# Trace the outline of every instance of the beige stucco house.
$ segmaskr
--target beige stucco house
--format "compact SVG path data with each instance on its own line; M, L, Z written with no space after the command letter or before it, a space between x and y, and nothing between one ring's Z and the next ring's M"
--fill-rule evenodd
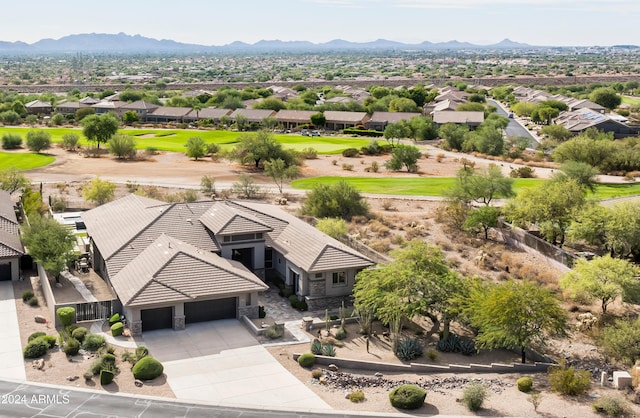
M11 280L18 280L20 275L20 259L25 253L19 234L19 226L11 196L8 192L0 189L0 281Z

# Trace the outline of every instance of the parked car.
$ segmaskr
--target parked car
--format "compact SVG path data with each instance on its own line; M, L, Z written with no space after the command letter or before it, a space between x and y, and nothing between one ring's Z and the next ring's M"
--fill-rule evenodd
M303 129L302 131L301 129L301 135L304 136L311 136L308 130L307 129Z
M316 130L315 130L311 132L311 136L317 136L317 137L321 136L320 132Z

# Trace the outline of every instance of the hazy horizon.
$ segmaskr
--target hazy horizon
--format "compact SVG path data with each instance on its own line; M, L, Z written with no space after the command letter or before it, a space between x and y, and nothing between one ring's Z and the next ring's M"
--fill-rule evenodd
M149 1L127 2L119 0L89 6L78 0L65 1L64 5L38 0L22 3L13 2L5 5L0 21L0 41L21 41L31 44L42 39L58 39L72 34L97 33L138 35L156 39L170 39L178 42L212 46L221 46L237 41L252 43L262 40L303 41L322 43L337 39L355 42L366 42L382 39L406 43L461 41L482 45L495 44L505 39L537 46L605 46L619 44L640 44L640 35L632 30L640 15L640 3L629 0L613 0L606 2L595 0L306 0L241 1L221 4L199 0L194 0L183 7L164 7L161 3Z

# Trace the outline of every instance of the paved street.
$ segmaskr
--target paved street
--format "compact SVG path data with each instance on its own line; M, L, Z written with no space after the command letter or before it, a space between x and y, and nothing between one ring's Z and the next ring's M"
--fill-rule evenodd
M210 418L215 417L232 418L236 417L249 418L280 417L284 418L325 417L399 417L405 415L395 414L355 413L343 413L339 411L316 411L309 407L291 411L274 408L265 409L237 408L165 400L158 398L112 394L96 391L59 388L53 386L0 380L0 417L29 417L44 416L52 418L73 417L97 417L126 418L133 417L166 418L183 417L188 418L205 417Z

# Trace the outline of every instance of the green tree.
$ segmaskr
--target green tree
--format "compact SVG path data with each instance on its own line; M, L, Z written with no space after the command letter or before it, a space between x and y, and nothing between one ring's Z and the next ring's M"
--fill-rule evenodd
M137 112L132 110L128 111L126 111L123 115L123 121L126 125L130 125L139 121L140 120Z
M412 132L413 139L417 141L430 140L436 139L438 136L438 129L431 118L426 118L421 116L417 116L412 118L408 122L409 126Z
M620 296L623 302L636 304L640 302L640 283L636 278L640 273L640 269L626 260L613 258L609 254L602 257L595 257L591 260L577 259L572 271L565 274L560 280L560 286L569 292L572 298L584 301L600 300L602 312L606 313L608 306Z
M476 233L481 229L484 233L485 240L489 240L488 234L489 230L497 226L500 213L500 209L492 206L482 206L482 207L471 209L467 214L467 216L463 225L463 229L471 232Z
M74 236L70 230L53 219L39 216L31 216L29 225L25 226L23 230L23 236L24 242L34 260L43 266L46 271L58 277L59 273L65 268L67 261L71 255L76 241Z
M97 205L101 205L114 199L116 186L114 183L96 177L95 179L85 185L82 189L82 193L85 200L94 202Z
M15 100L11 105L9 109L8 110L12 111L18 114L20 116L19 117L23 118L27 116L27 110L23 103L19 100Z
M269 97L264 99L253 106L254 109L266 109L276 111L278 111L286 108L285 103L281 100L277 98L273 97Z
M439 248L428 244L421 240L412 240L403 248L393 252L393 261L358 273L354 287L354 304L358 310L373 312L376 317L384 323L390 323L403 319L411 319L417 314L424 315L430 318L434 325L431 332L437 332L443 324L444 339L448 336L450 322L454 316L456 304L455 298L465 294L466 286L461 277L451 270Z
M117 134L110 138L108 142L109 152L113 155L120 159L131 159L135 158L136 154L136 142L133 136L122 134Z
M327 184L316 184L311 191L307 193L305 200L302 205L301 210L303 214L310 215L319 218L331 217L344 219L348 221L354 216L367 216L369 208L366 201L354 187L343 180L331 185Z
M294 155L290 152L283 149L281 144L275 140L275 138L266 131L260 131L256 133L241 135L238 139L238 143L229 155L230 159L238 161L244 164L253 163L255 168L259 168L263 165L265 161L271 160L282 159L287 166L291 165L295 163Z
M563 125L551 124L546 126L542 127L540 131L542 135L545 135L559 142L565 141L571 137L571 132L566 128Z
M408 98L397 98L389 101L389 112L420 112L416 104L412 99Z
M194 158L197 162L198 158L204 157L207 152L207 145L204 140L200 137L190 137L185 145L187 149L186 154L189 158Z
M598 170L586 163L574 161L566 161L560 168L561 172L554 175L554 179L560 181L564 181L568 178L576 181L578 185L591 192L595 192L596 184L596 177L598 174Z
M13 125L17 123L20 119L20 115L17 112L10 110L0 113L0 120L6 124L9 125Z
M565 330L567 318L566 313L552 294L538 284L526 281L522 282L509 281L501 284L476 283L471 289L467 297L462 300L461 312L468 320L471 325L480 331L475 339L476 346L487 349L504 348L520 348L522 363L526 363L526 349L534 343L544 344L546 336L562 334Z
M112 136L116 133L119 127L119 122L115 115L109 113L101 115L89 115L82 119L81 124L83 127L83 133L88 140L95 143L99 150L101 143L107 143Z
M504 209L504 214L518 226L537 225L544 238L553 244L563 244L574 214L584 203L584 191L575 180L570 179L566 181L549 181L540 186L528 188L518 193L516 197L508 203Z
M86 117L91 115L95 115L95 109L91 107L83 107L85 108L80 108L76 111L75 116L75 120L79 122L80 122Z
M299 169L297 165L287 165L283 159L279 158L277 159L272 159L265 162L264 166L266 174L272 178L278 188L280 194L282 194L283 185L285 181L294 179L299 176Z
M386 126L384 132L384 138L393 146L397 145L401 139L408 138L410 137L412 133L410 128L407 124L402 122L396 123L391 123Z
M406 167L408 173L417 171L417 161L422 155L418 148L410 145L399 144L393 148L391 159L386 162L385 167L390 170L397 171L401 170L403 166Z
M623 99L614 90L610 88L603 87L595 89L590 93L589 98L592 102L596 103L610 110L614 109L620 105Z
M42 130L29 130L26 135L26 144L30 151L39 152L49 149L51 145L51 135L49 132Z
M238 114L235 118L235 123L238 131L240 132L244 131L247 126L248 122L248 118L242 114Z
M216 192L215 183L215 177L206 175L201 178L200 188L201 192L207 195L211 196L215 196Z
M345 235L348 231L348 226L344 219L338 218L322 218L318 220L317 225L315 225L317 229L335 239L339 239Z
M242 173L239 176L239 180L232 185L232 190L240 196L249 199L256 198L260 190L260 186L256 185L254 179L250 176L246 174Z
M605 326L601 338L601 342L607 354L629 366L633 366L640 358L640 318L634 319L617 319L614 324Z
M439 135L444 141L443 148L450 150L461 150L464 142L465 136L469 130L468 126L463 124L446 123L439 128Z
M570 139L558 145L552 153L553 160L560 163L571 161L582 162L590 165L594 167L603 168L603 164L613 156L618 150L614 141L604 137L593 138L587 135L583 134Z
M0 189L8 192L11 194L17 191L22 191L26 189L30 186L30 180L19 171L13 167L11 168L0 171Z
M458 171L455 184L451 189L447 191L447 195L454 200L467 204L472 202L481 203L486 206L490 205L494 198L509 198L515 196L513 189L513 179L505 176L501 171L500 167L492 164L486 170L475 170L472 168L463 168Z
M61 146L67 151L71 151L75 150L78 145L79 140L79 136L77 134L71 133L67 133L62 136Z
M311 115L310 120L311 124L312 124L317 127L324 127L326 123L326 118L322 112Z

